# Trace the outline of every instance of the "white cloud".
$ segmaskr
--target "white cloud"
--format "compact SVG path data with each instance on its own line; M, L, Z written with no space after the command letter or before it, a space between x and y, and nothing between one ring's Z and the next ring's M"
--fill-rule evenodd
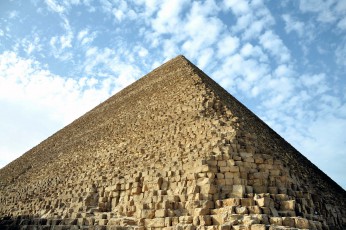
M300 37L303 35L304 31L304 23L292 18L290 15L286 14L285 14L281 16L284 20L285 22L285 29L286 33L291 33L293 31L297 33Z
M346 1L344 0L326 0L328 1L322 0L300 0L299 9L303 12L312 12L317 14L317 21L325 23L333 23L343 18L346 12Z
M268 56L264 53L263 49L259 46L254 46L250 43L246 43L241 47L240 52L241 56L244 58L248 58L252 57L257 59L261 62L263 62L267 63L268 61Z
M138 53L139 56L142 57L146 57L148 54L149 53L147 49L143 47L140 47Z
M238 1L236 0L224 0L224 4L226 7L231 8L232 12L237 16L249 14L250 12L250 8L248 2L249 1L243 0Z
M166 1L161 4L157 13L157 15L152 21L152 26L155 32L159 34L170 33L180 27L181 23L180 15L183 9L186 2L186 0L180 0L176 1Z
M269 30L260 36L259 40L261 45L267 50L275 57L277 62L282 63L289 61L290 61L290 53L286 46L284 45L282 41L273 31Z
M219 41L217 45L218 49L218 57L221 58L230 55L236 51L239 46L239 40L237 37L233 37L233 36L228 35L224 37L223 37L220 42Z
M207 67L207 65L211 65L212 64L212 60L214 56L214 52L213 49L209 48L208 48L201 51L198 59L197 64L201 69L206 69Z
M188 36L184 43L183 42L182 48L190 58L195 58L199 56L199 52L215 44L219 36L224 29L224 24L217 18L213 16L208 16L207 14L203 14L206 6L201 4L195 1L186 19L184 26L184 33Z
M72 42L74 38L74 33L73 35L72 29L68 20L65 16L61 16L63 21L62 26L65 30L64 34L59 36L55 36L51 37L49 43L51 47L51 51L54 57L59 59L62 60L67 60L71 58L72 57L72 53L68 51L72 46Z
M260 35L264 29L274 24L274 20L269 11L264 5L262 1L251 1L251 2L243 0L239 1L225 0L224 5L228 8L230 8L233 13L236 17L236 24L232 28L233 33L242 33L242 39L247 40L254 39Z
M91 33L90 34L89 29L84 29L82 30L78 33L77 38L80 43L82 46L90 44L97 36L96 30Z
M45 0L45 3L48 5L49 9L55 12L60 14L63 13L64 13L65 9L62 5L60 5L54 0Z
M139 6L143 7L144 4L144 8L142 13L142 17L147 19L151 17L156 13L159 8L161 1L157 0L138 0L134 2Z

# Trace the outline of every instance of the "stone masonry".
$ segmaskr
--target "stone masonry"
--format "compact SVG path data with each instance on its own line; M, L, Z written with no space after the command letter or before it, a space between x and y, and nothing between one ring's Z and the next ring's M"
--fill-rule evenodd
M220 230L313 229L346 229L346 192L244 106L195 66L182 56L178 56L137 81L56 133L8 165L0 170L0 229L182 229Z

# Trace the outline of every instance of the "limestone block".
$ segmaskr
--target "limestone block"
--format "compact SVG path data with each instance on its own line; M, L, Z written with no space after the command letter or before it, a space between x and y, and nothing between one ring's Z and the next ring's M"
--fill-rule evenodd
M255 224L251 225L251 230L266 230L266 225L264 224Z
M200 193L205 194L215 194L217 191L217 187L213 184L204 184L206 185L201 185L200 188Z
M243 225L233 225L232 228L232 230L248 230L247 226Z
M228 166L219 166L219 170L221 174L222 173L229 172L230 171L230 167Z
M245 225L249 226L255 224L260 224L260 220L257 218L256 217L256 216L249 215L245 215L242 220L242 223Z
M289 198L287 194L276 194L275 197L276 200L283 201L289 200Z
M268 191L268 190L267 186L255 185L253 187L254 192L259 194L260 193L267 193Z
M273 207L273 202L271 198L269 197L264 197L256 199L256 202L258 206L263 207Z
M165 227L165 218L155 218L153 219L146 219L144 220L145 226L145 227L150 228L161 228Z
M295 227L295 222L294 218L288 217L282 217L282 223L284 226Z
M196 185L191 185L193 186L189 186L187 190L187 195L194 194L198 193L199 191L199 187Z
M273 207L271 207L269 208L270 212L266 214L270 214L275 217L279 216L278 211Z
M179 224L179 217L172 217L172 226L174 226L178 224Z
M165 227L173 226L172 225L172 217L166 217L165 220Z
M233 187L232 191L231 196L236 198L240 198L244 197L246 189L246 186L244 185L233 185Z
M213 183L214 180L209 178L200 178L198 179L197 180L197 185L200 186Z
M217 166L221 167L222 166L227 166L227 162L223 160L218 160L217 162Z
M86 225L90 226L94 225L95 219L93 218L88 218L90 217L86 218L85 217L84 225Z
M223 186L226 185L226 179L216 179L216 184Z
M151 219L155 217L155 210L142 210L141 215L142 218Z
M248 214L248 210L247 207L243 207L239 206L235 208L236 213L239 214L243 214L241 215Z
M218 161L216 160L207 160L207 164L211 166L217 166Z
M230 178L226 179L225 180L225 185L228 186L233 186L235 184L234 179ZM234 173L231 174L233 174L232 177L234 177ZM232 190L231 188L230 190Z
M224 179L225 178L225 174L223 173L217 173L216 176L217 179Z
M277 194L278 192L278 188L276 187L268 187L268 192L271 194Z
M212 217L212 223L213 225L217 225L219 226L226 223L227 221L228 223L228 213L220 213L218 214L210 216Z
M275 225L277 225L281 226L282 224L282 217L270 217L270 224Z
M256 214L255 216L260 222L260 223L268 225L270 223L269 220L268 215L264 214Z
M203 216L199 216L199 224L202 226L207 226L212 225L212 220L211 216L207 215Z
M302 229L309 229L309 221L307 219L299 217L294 217L295 223L295 227Z
M85 225L85 218L78 218L77 221L77 225L82 226L80 225Z
M255 202L253 198L241 198L241 206L251 206L255 205Z
M249 214L261 214L262 213L262 209L258 206L257 205L255 206L249 206L247 207L249 212Z
M142 192L142 187L137 186L139 187L133 187L131 191L131 193L132 195L139 194Z
M229 170L229 172L240 172L239 167L240 166L228 166Z
M195 167L194 170L195 173L208 172L213 172L217 173L217 168L215 166L207 165L200 165L202 166Z
M155 213L155 217L166 217L167 216L167 212L166 209L158 209L160 210L156 210Z
M255 162L254 158L252 157L246 157L244 160L244 162Z
M225 176L223 177L227 180L228 179L233 179L234 178L234 174L230 172L226 172L223 174L221 174Z
M202 208L213 209L215 206L213 201L209 200L204 200L206 201L201 201L201 206Z
M280 205L280 209L283 210L287 211L291 211L295 210L295 205L296 201L294 200L288 200L286 201L281 201Z
M108 221L107 219L99 219L97 222L97 224L103 226L107 225Z
M232 159L228 159L227 162L227 166L234 166L235 165L235 161Z
M239 206L240 204L240 198L227 198L229 199L224 199L223 202L223 206Z
M179 223L182 224L192 224L193 222L193 217L191 216L180 216L179 219Z
M200 216L209 215L210 213L210 209L208 208L195 208L194 211L194 216Z
M229 223L225 223L221 225L220 225L218 229L219 230L230 230L231 228L231 224Z
M264 162L263 158L257 158L257 157L254 159L256 164L263 164Z

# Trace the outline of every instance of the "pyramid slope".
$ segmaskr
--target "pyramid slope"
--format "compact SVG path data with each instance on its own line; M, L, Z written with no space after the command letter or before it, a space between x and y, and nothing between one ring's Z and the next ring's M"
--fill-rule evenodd
M202 226L249 226L256 223L259 230L269 224L316 229L331 227L341 229L344 223L346 199L345 191L310 162L250 111L189 61L182 56L178 56L132 84L41 143L7 166L0 170L0 216L12 216L3 225L15 225L23 215L46 220L45 224L119 226L129 225L135 228L168 228Z

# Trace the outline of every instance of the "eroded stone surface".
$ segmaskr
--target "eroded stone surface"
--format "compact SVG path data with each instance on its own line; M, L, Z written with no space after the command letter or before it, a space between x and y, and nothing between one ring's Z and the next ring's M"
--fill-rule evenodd
M246 108L182 56L178 56L150 73L109 99L35 147L0 171L0 226L10 229L16 226L26 229L37 225L44 229L245 229L249 230L280 229L342 229L346 222L346 192L317 168Z

